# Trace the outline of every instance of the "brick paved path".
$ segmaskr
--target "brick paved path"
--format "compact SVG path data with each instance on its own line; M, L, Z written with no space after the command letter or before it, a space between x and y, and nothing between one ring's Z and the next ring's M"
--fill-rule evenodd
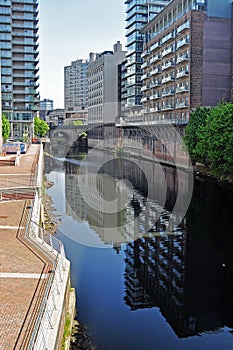
M30 205L30 201L20 200L11 200L13 201L0 202L0 350L13 349L26 349L27 338L30 334L43 294L51 268L51 261L45 256L26 239L22 233L26 222L21 222L23 213L28 211L27 206ZM32 145L27 154L21 156L19 166L0 166L0 189L8 187L16 187L21 186L24 179L24 186L31 184L28 180L35 169L35 165L38 149L38 145ZM25 173L28 177L26 182Z

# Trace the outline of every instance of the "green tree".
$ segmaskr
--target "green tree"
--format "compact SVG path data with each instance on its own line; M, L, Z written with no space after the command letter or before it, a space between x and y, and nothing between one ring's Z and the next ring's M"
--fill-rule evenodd
M193 162L198 161L205 161L206 155L206 151L202 150L204 152L200 152L198 144L199 144L201 137L202 139L203 127L205 126L207 117L209 115L210 109L203 107L197 107L191 114L189 123L186 128L185 130L185 134L184 141Z
M10 133L10 123L7 117L3 114L2 115L2 136L4 141L9 137Z
M233 104L225 102L221 102L215 107L211 109L209 114L206 120L206 125L202 129L202 133L201 137L197 146L197 152L201 153L204 149L212 170L219 175L223 174L225 175L229 174L233 174Z
M42 120L38 117L37 116L34 120L34 135L37 136L43 137L49 129L49 127L46 122Z
M73 121L73 123L74 126L79 126L83 125L83 121L81 120L77 120Z

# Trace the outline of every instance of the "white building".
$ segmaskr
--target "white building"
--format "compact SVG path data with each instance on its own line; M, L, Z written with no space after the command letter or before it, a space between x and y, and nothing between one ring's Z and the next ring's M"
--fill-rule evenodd
M88 101L88 75L87 77L88 71L88 60L84 59L78 59L70 63L72 65L64 67L64 101L66 116L71 117L78 113L78 114L83 113L87 113Z
M114 124L115 119L118 115L119 91L121 84L121 79L119 79L118 66L120 64L125 60L125 51L122 51L122 44L118 41L114 46L113 51L105 51L99 54L90 54L90 60L88 72L88 83L89 87L88 96L88 124L94 127L100 125L105 125Z

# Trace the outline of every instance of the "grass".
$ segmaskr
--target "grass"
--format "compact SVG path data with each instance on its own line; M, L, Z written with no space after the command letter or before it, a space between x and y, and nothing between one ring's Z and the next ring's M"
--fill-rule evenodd
M64 327L63 337L61 350L64 350L65 348L66 342L69 337L70 337L71 333L71 318L69 314L70 313L66 313L66 318L65 322Z

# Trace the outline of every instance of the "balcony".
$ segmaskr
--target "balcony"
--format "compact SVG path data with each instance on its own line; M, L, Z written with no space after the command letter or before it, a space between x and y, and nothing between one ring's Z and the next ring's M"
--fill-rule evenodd
M142 87L141 90L142 92L148 90L150 87L150 85L146 85Z
M174 34L172 33L170 33L166 35L162 40L162 44L163 44L170 40L174 38Z
M27 4L39 5L38 4L38 0L18 0L14 2L20 3Z
M173 47L171 47L167 49L162 52L162 57L166 57L165 56L175 52L175 48Z
M160 55L156 54L158 55L153 56L150 61L151 64L161 59Z
M174 62L171 61L167 63L162 65L162 69L163 71L172 67L174 67Z
M141 15L145 15L144 14L146 15L148 11L147 12L147 8L135 8L137 7L133 8L132 10L127 11L126 19L124 19L128 22L133 16Z
M172 104L169 104L162 106L161 110L164 111L173 110L174 109L174 105Z
M147 101L150 99L146 96L142 98L141 101L143 103L147 102Z
M155 69L150 72L150 76L151 76L161 73L161 70L158 68Z
M13 121L24 122L33 122L33 116L31 115L27 115L29 116L25 115L26 116L22 115L20 114L22 113L17 113L21 115L14 114L11 120ZM21 109L21 108L18 110L24 110L24 108ZM15 108L14 109L15 111Z
M141 67L142 69L150 66L150 62L147 61L143 63Z
M161 95L157 93L158 94L155 94L151 96L150 95L150 100L153 100L161 98Z
M176 77L177 79L185 76L189 75L189 71L187 70L184 70L177 72Z
M187 55L178 56L177 59L177 64L181 62L189 60L189 55L185 54Z
M142 75L141 80L144 80L150 78L150 73L145 73L147 74Z
M190 91L189 90L189 86L182 86L177 88L176 89L176 93L181 93Z
M190 24L189 21L187 21L181 25L177 28L177 34L178 34L185 30L185 29L189 29L190 28Z
M175 91L174 93L174 90L169 90L162 92L162 96L164 97L174 95Z
M188 108L189 105L188 102L181 102L176 104L176 109L183 108Z
M177 49L179 49L179 48L184 46L185 45L189 44L190 41L188 40L190 39L184 38L182 40L178 41L176 45Z
M151 87L154 87L161 86L162 83L161 80L155 80L157 81L153 81L151 84Z
M145 57L150 54L150 51L149 50L145 50L142 54L141 56L142 58Z
M162 84L167 83L171 81L175 80L175 77L171 75L170 76L164 77L162 80Z
M151 52L157 48L161 47L161 43L159 41L155 43L150 47L150 52Z

